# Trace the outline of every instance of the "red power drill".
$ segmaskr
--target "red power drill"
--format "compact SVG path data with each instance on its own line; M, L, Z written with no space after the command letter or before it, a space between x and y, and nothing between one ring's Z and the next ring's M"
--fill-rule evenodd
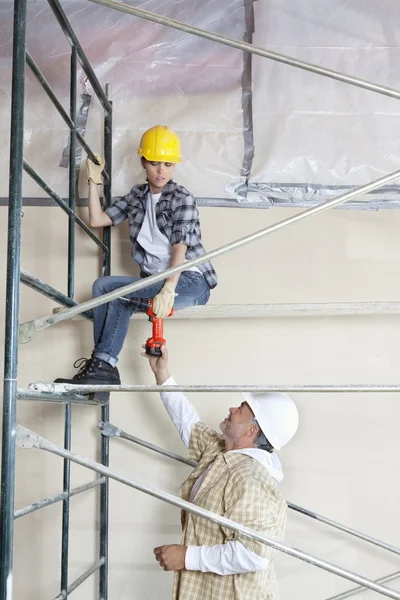
M152 322L152 337L148 338L145 345L146 354L152 356L162 356L161 346L165 345L166 341L163 336L164 334L163 319L157 318L153 311L153 302L151 299L147 313L149 317L149 321ZM171 309L171 311L168 316L169 317L173 315L175 309Z

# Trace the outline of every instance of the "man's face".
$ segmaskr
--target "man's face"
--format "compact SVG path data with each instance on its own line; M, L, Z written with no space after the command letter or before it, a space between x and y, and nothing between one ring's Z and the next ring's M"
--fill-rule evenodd
M165 185L171 180L175 165L174 163L166 162L150 162L143 158L142 161L142 165L145 170L151 193L154 194L160 193Z
M220 428L224 436L236 441L245 436L254 425L254 416L247 402L242 402L239 407L231 407L229 410L229 416L224 419L220 424Z

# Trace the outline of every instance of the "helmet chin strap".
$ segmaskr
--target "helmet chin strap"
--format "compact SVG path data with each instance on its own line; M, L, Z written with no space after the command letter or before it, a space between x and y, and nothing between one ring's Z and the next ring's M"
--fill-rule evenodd
M260 448L261 449L267 451L267 452L271 453L275 450L271 444L261 430L260 433L257 439L258 444Z

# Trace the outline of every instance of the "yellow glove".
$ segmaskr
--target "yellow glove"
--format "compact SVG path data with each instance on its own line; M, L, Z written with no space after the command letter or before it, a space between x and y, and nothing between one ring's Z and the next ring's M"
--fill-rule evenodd
M174 303L174 299L178 294L175 293L175 289L174 285L170 282L166 282L160 292L154 297L153 302L153 311L157 318L165 319L170 313Z
M98 159L99 165L97 165L88 157L86 160L87 178L89 184L90 180L94 183L98 185L103 183L102 178L102 172L104 168L105 162L104 158L100 155L95 153L96 158Z

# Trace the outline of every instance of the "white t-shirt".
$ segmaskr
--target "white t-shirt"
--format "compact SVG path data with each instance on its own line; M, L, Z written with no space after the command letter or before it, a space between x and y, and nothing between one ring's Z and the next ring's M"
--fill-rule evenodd
M171 246L169 240L158 228L156 217L156 206L161 197L161 193L152 195L149 191L147 202L146 211L143 223L138 236L137 241L145 251L145 257L141 267L144 272L151 274L159 273L169 268L171 260ZM197 267L192 267L190 270L202 273Z
M145 217L137 239L138 242L145 251L145 256L143 264L141 266L144 271L150 274L154 274L163 271L169 267L171 258L171 246L168 238L158 229L156 218L156 205L162 194L150 194L149 192L148 196Z

